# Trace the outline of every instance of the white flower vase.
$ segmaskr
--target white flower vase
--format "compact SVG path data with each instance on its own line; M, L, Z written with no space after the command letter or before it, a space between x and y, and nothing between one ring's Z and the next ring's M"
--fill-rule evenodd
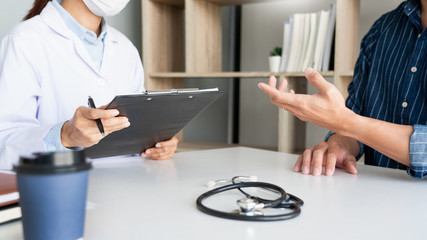
M269 64L270 72L279 72L281 57L282 56L270 56L269 59Z

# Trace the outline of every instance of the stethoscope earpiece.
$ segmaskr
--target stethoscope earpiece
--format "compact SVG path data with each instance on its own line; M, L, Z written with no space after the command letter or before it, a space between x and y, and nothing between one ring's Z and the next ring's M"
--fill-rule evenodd
M216 182L214 181L208 181L206 184L207 187L210 188L214 187L216 184Z
M221 183L232 183L236 181L246 180L247 181L253 182L257 181L257 176L236 176L231 179L232 180L228 179L223 179L212 181L208 181L206 184L207 187L210 188L214 187L216 184Z

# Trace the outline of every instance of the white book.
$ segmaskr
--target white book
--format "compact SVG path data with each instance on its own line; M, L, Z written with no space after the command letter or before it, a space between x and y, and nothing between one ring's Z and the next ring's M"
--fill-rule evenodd
M318 29L318 13L311 13L310 16L310 29L309 40L304 58L304 60L301 71L303 71L308 67L312 67L312 65L317 37Z
M4 223L21 218L22 216L21 209L19 205L17 204L14 204L10 205L0 208L0 224Z
M293 25L294 20L292 16L289 21L289 33L288 40L287 53L285 65L285 69L284 72L287 72L288 70L290 55L292 45L293 33L294 32L293 29L294 23Z
M297 65L300 57L300 53L302 48L301 45L303 33L302 29L303 23L303 15L301 14L296 14L294 15L293 16L293 24L292 29L293 27L292 36L292 43L290 49L290 53L287 72L294 72L298 71L297 69Z
M326 11L322 10L320 13L320 18L319 23L317 40L315 50L313 61L313 68L318 71L322 70L321 69L322 62L325 44L327 28L328 28L329 19L330 11Z
M309 42L310 32L310 23L311 25L310 18L310 14L304 14L303 16L304 22L303 29L302 27L303 35L301 45L300 58L298 64L297 71L303 71L304 69L303 64L304 66L305 57L307 50Z
M329 66L333 41L335 29L336 15L336 4L331 4L330 14L326 36L324 51L321 70L323 71L327 71L329 70Z
M303 47L302 45L304 32L303 28L304 24L304 15L302 14L295 14L294 21L294 36L296 36L297 37L292 40L296 39L293 43L291 51L293 51L293 55L290 56L290 60L292 64L291 72L296 72L298 71L298 67L299 61L301 57L301 52Z
M287 67L287 62L289 54L289 48L291 39L290 38L291 34L290 33L291 29L291 25L290 21L288 21L284 23L284 27L283 42L282 51L281 64L279 70L281 72L285 72Z

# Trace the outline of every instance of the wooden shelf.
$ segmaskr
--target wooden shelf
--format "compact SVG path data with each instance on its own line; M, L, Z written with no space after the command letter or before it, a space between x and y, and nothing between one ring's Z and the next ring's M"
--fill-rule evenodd
M282 0L205 0L205 2L209 2L218 5L223 6L238 5L254 3L261 3L279 1L284 1ZM185 4L185 0L150 0L153 2L157 3L161 3L171 5L184 6Z
M183 79L188 78L237 78L267 78L272 75L280 77L295 78L295 81L289 81L289 87L297 92L307 92L307 81L300 81L304 78L304 72L292 73L252 72L222 72L222 26L221 7L229 5L237 5L272 2L293 2L285 0L142 0L143 34L143 59L145 74L146 89L178 89L183 88ZM360 11L360 0L336 0L337 7L336 18L334 61L334 71L320 73L326 77L333 77L335 86L347 97L347 86L353 78L352 72L358 53L358 42ZM305 148L305 124L294 117L288 112L279 110L279 152L294 152Z
M351 77L352 78L354 73L352 72L354 71L349 71L347 72L343 72L338 75L341 77Z
M268 77L272 75L276 76L285 77L303 77L305 76L303 72L290 73L280 72L220 72L198 73L174 72L156 72L152 73L148 73L150 78L255 78ZM329 71L320 73L325 77L334 77L334 71Z
M275 2L282 1L284 0L205 0L206 2L210 2L215 4L224 6L229 5L239 5L255 3L259 3L272 2L277 1Z
M184 6L185 4L185 0L149 0L152 2L156 3L160 3L169 5L173 5Z
M199 142L191 142L183 141L178 143L177 153L178 152L197 151L201 150L216 149L224 148L237 147L247 147L260 149L272 151L276 151L279 150L275 147L257 146L251 145L233 144L219 143ZM296 153L302 153L301 149L300 151Z

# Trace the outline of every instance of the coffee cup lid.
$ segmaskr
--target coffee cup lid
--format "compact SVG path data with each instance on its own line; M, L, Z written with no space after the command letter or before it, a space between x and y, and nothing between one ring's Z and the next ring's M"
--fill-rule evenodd
M36 174L50 174L71 172L80 171L91 169L91 163L87 162L84 150L83 148L75 148L71 151L63 152L43 152L33 153L30 157L21 156L18 164L13 166L13 170L17 173Z

